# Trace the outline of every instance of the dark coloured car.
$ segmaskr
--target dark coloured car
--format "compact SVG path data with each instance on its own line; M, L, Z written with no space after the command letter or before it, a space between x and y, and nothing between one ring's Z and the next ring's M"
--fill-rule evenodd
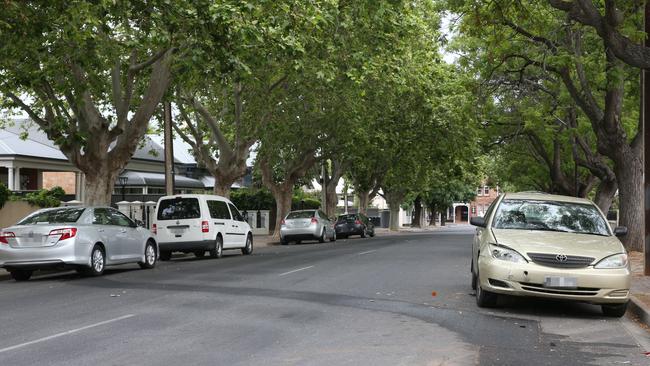
M375 233L375 227L368 217L360 213L355 214L345 214L339 216L335 225L335 228L337 236L345 238L351 235L360 235L363 239L367 236L374 237Z

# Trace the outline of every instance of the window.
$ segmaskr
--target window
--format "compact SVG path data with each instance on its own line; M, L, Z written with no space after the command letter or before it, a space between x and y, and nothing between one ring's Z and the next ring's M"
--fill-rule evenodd
M493 227L499 229L539 230L590 234L610 236L608 225L598 210L594 205L554 201L518 200L503 200L497 210L494 220Z
M229 212L227 203L223 201L217 201L211 200L207 201L208 209L209 209L211 218L216 219L227 219L227 220L231 219L230 212Z
M136 226L131 219L130 219L122 213L114 209L109 209L108 212L110 220L110 224L112 225L124 227L134 227Z
M169 220L192 219L200 218L201 216L199 202L197 198L189 198L178 197L171 199L166 199L161 201L157 216L157 220Z
M28 225L40 223L76 223L84 211L84 208L58 208L56 209L51 209L39 211L29 216L16 225Z
M314 211L293 211L288 214L287 219L301 219L310 218L314 217L315 213Z
M484 186L484 195L489 195L489 186L485 185L487 186Z
M236 207L233 204L229 203L228 203L228 205L232 214L233 219L237 221L245 221L243 217Z
M476 206L472 206L471 210L472 208L472 214L474 214L475 216L476 212Z
M111 223L110 216L108 212L108 209L102 208L97 208L93 210L93 224L96 225L110 225Z
M482 195L482 191L483 192L481 187L477 187L477 195L480 196Z

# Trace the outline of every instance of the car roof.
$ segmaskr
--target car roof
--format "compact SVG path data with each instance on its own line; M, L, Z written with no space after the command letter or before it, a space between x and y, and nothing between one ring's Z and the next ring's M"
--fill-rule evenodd
M230 201L225 197L216 195L204 194L178 194L176 195L171 195L160 197L159 200L168 199L173 199L178 197L185 198L197 198L214 199L219 200Z
M515 199L530 200L553 201L584 204L593 204L593 202L588 199L584 198L570 196L550 194L549 193L532 191L523 191L525 192L507 193L504 194L504 199Z

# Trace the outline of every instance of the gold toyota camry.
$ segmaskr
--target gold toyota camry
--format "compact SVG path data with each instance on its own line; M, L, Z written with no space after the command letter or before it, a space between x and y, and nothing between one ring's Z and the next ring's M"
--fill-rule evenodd
M629 298L630 280L630 268L626 251L617 237L627 234L626 227L617 227L612 231L604 215L594 203L587 199L538 193L505 193L495 200L484 216L471 218L471 224L478 227L474 238L471 268L472 278L472 288L476 290L476 300L479 307L496 306L498 294L552 298L586 302L601 305L603 313L608 316L621 317L626 311Z

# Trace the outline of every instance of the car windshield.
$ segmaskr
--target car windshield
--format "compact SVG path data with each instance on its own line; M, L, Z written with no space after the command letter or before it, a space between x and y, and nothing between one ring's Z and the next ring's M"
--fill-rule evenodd
M315 211L293 211L295 212L290 212L287 217L287 219L303 219L310 218L314 217L315 213Z
M157 220L169 220L192 219L200 218L201 216L199 202L197 198L183 198L179 197L177 198L161 200L157 216Z
M493 227L497 229L511 229L534 230L580 233L609 236L610 234L607 223L594 205L564 202L511 199L507 199L501 202L495 215Z
M338 222L342 222L345 221L350 222L354 222L356 219L356 215L354 214L348 214L346 215L340 215L338 218Z
M50 209L42 211L38 211L20 221L17 225L49 224L72 223L76 223L84 211L84 208L61 208L59 209Z

